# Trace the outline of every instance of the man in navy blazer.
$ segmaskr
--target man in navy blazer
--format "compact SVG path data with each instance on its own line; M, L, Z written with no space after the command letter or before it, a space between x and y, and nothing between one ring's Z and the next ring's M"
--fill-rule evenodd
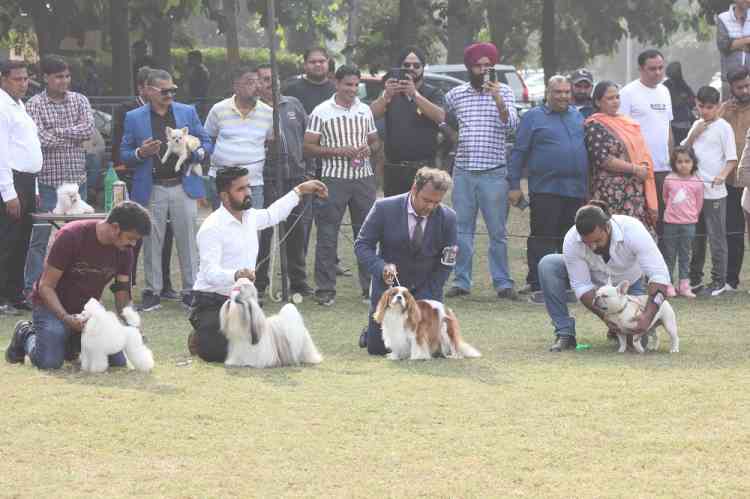
M194 107L174 102L176 88L169 73L162 70L152 70L146 81L149 103L126 113L120 151L121 161L134 170L132 185L131 199L147 207L151 214L153 223L151 233L143 242L145 286L140 311L148 311L160 308L160 298L162 283L161 256L167 220L171 220L180 263L184 304L189 302L189 295L194 283L198 265L198 258L196 238L197 228L197 199L206 197L201 177L190 171L191 165L202 161L212 150L212 143L201 123ZM180 171L175 171L177 156L172 154L162 163L162 158L167 148L166 127L175 129L188 128L188 133L200 139L201 147L192 152L192 158L184 163Z
M360 339L360 346L367 346L370 355L383 355L387 353L382 338L380 326L373 320L372 315L384 291L395 283L408 288L417 299L431 299L443 302L443 288L455 263L457 245L456 213L440 203L453 183L447 172L425 166L417 172L411 190L407 193L382 199L376 202L366 218L355 243L355 253L360 264L372 274L372 285L368 327Z

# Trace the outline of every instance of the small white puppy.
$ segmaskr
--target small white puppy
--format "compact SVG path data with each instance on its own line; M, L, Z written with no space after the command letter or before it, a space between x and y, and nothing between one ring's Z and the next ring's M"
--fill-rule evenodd
M72 183L64 183L57 188L57 203L52 214L63 215L78 215L90 213L94 213L95 209L80 198L79 191L79 185Z
M296 307L290 303L283 306L278 314L267 318L257 302L257 291L253 283L248 278L240 278L235 284L229 298L220 309L220 330L228 339L228 353L225 362L225 366L247 366L257 368L263 368L309 364L318 364L323 360L304 324L303 319Z
M175 165L175 171L179 172L184 162L190 159L191 153L199 149L201 145L199 139L189 134L188 126L180 129L173 129L170 127L166 127L167 150L161 160L162 163L166 163L168 157L172 154L178 155L178 159ZM186 171L186 175L192 172L197 175L201 175L202 173L200 164L196 163Z
M81 370L96 373L105 372L109 366L108 356L123 351L127 359L134 368L139 371L147 372L153 369L154 363L152 352L144 343L139 328L141 323L139 314L130 306L123 309L122 314L128 325L122 324L115 313L107 311L98 300L91 298L84 307L83 311L80 315L85 322L81 338Z
M629 281L623 281L617 287L610 285L600 287L595 294L594 305L604 313L606 320L611 322L619 328L622 334L618 334L619 346L618 353L625 353L627 345L626 337L636 326L641 314L645 309L649 296L631 296L626 294L630 286ZM677 332L677 324L675 312L669 303L664 300L649 326L649 330L661 325L671 337L671 344L670 353L679 353L679 340ZM659 343L658 335L654 332L647 346L648 349L654 351L658 349ZM644 351L640 341L642 334L633 335L633 345L637 352L643 353Z

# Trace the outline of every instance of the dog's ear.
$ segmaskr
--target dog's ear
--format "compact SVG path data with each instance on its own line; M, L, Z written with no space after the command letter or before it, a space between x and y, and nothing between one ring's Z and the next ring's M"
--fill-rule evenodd
M375 311L373 315L373 318L376 323L381 324L383 320L385 312L388 307L388 305L395 288L391 288L382 293L382 294Z
M418 326L422 319L420 310L417 301L408 291L404 293L406 301L407 323L413 331L417 330Z
M166 133L168 139L169 137L173 131L173 129L171 127L167 126L166 129Z
M622 281L617 287L617 290L620 295L626 295L630 285L629 281L625 280L626 281Z
M189 133L189 128L187 127L183 127L181 130L184 136L187 136Z

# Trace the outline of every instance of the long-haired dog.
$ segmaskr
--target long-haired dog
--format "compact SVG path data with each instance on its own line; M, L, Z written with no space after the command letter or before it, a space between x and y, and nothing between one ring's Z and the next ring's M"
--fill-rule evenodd
M608 285L598 288L595 294L594 305L604 313L606 319L618 326L621 333L617 335L620 344L618 353L624 353L627 347L626 336L630 333L633 337L633 346L638 353L645 353L640 341L643 334L631 334L633 330L637 324L641 314L645 309L648 298L647 296L633 296L626 294L631 284L627 281L623 281L618 286ZM667 331L671 339L670 353L679 353L679 339L675 312L667 300L663 301L649 326L649 330L654 329L654 333L648 337L654 340L648 342L647 349L654 351L659 348L659 338L656 333L655 328L660 325Z
M127 324L121 322L115 313L107 311L98 300L91 298L84 307L81 315L85 322L81 338L81 369L88 372L97 373L106 371L109 365L108 356L123 351L131 365L138 371L148 372L155 366L151 350L144 345L142 336L139 330L140 324L140 316L132 307L128 306L121 312Z
M372 318L381 325L384 345L392 351L387 357L393 360L409 359L414 360L425 360L440 356L448 358L472 358L481 357L481 353L462 339L457 318L451 309L434 300L416 300L406 287L392 287L383 293Z
M95 209L80 198L79 191L79 186L74 183L64 183L57 188L57 203L52 214L63 215L79 215L89 213L94 213Z
M258 294L254 285L248 278L240 278L235 284L228 299L222 306L220 312L220 327L228 342L228 354L225 362L225 366L244 366L263 368L320 363L322 358L305 326L301 315L293 304L287 304L282 307L278 314L267 318L258 303Z
M200 140L196 137L190 135L188 127L184 127L180 129L173 129L167 125L166 130L167 149L161 160L162 163L166 163L168 157L172 154L178 155L178 159L175 165L175 171L179 172L184 162L189 160L192 152L200 148ZM185 174L189 175L191 171L197 175L202 175L200 164L196 163L187 169Z

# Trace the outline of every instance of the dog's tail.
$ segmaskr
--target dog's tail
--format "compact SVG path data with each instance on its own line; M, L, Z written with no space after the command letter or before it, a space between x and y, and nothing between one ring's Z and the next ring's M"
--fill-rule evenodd
M292 345L299 345L301 342L301 348L294 353L299 363L310 364L318 364L322 362L322 357L314 343L305 325L302 317L297 308L292 304L285 304L279 312L279 316L283 325L289 336L296 335L302 335L298 338L289 338Z
M148 372L152 370L154 366L154 361L152 352L143 342L140 332L135 327L126 327L127 334L125 348L125 353L127 358L136 370L144 372Z
M455 353L458 357L473 358L477 358L481 357L481 353L472 346L464 341L461 337L459 323L454 313L451 309L446 307L444 320L445 320L447 327L447 334L453 346Z

